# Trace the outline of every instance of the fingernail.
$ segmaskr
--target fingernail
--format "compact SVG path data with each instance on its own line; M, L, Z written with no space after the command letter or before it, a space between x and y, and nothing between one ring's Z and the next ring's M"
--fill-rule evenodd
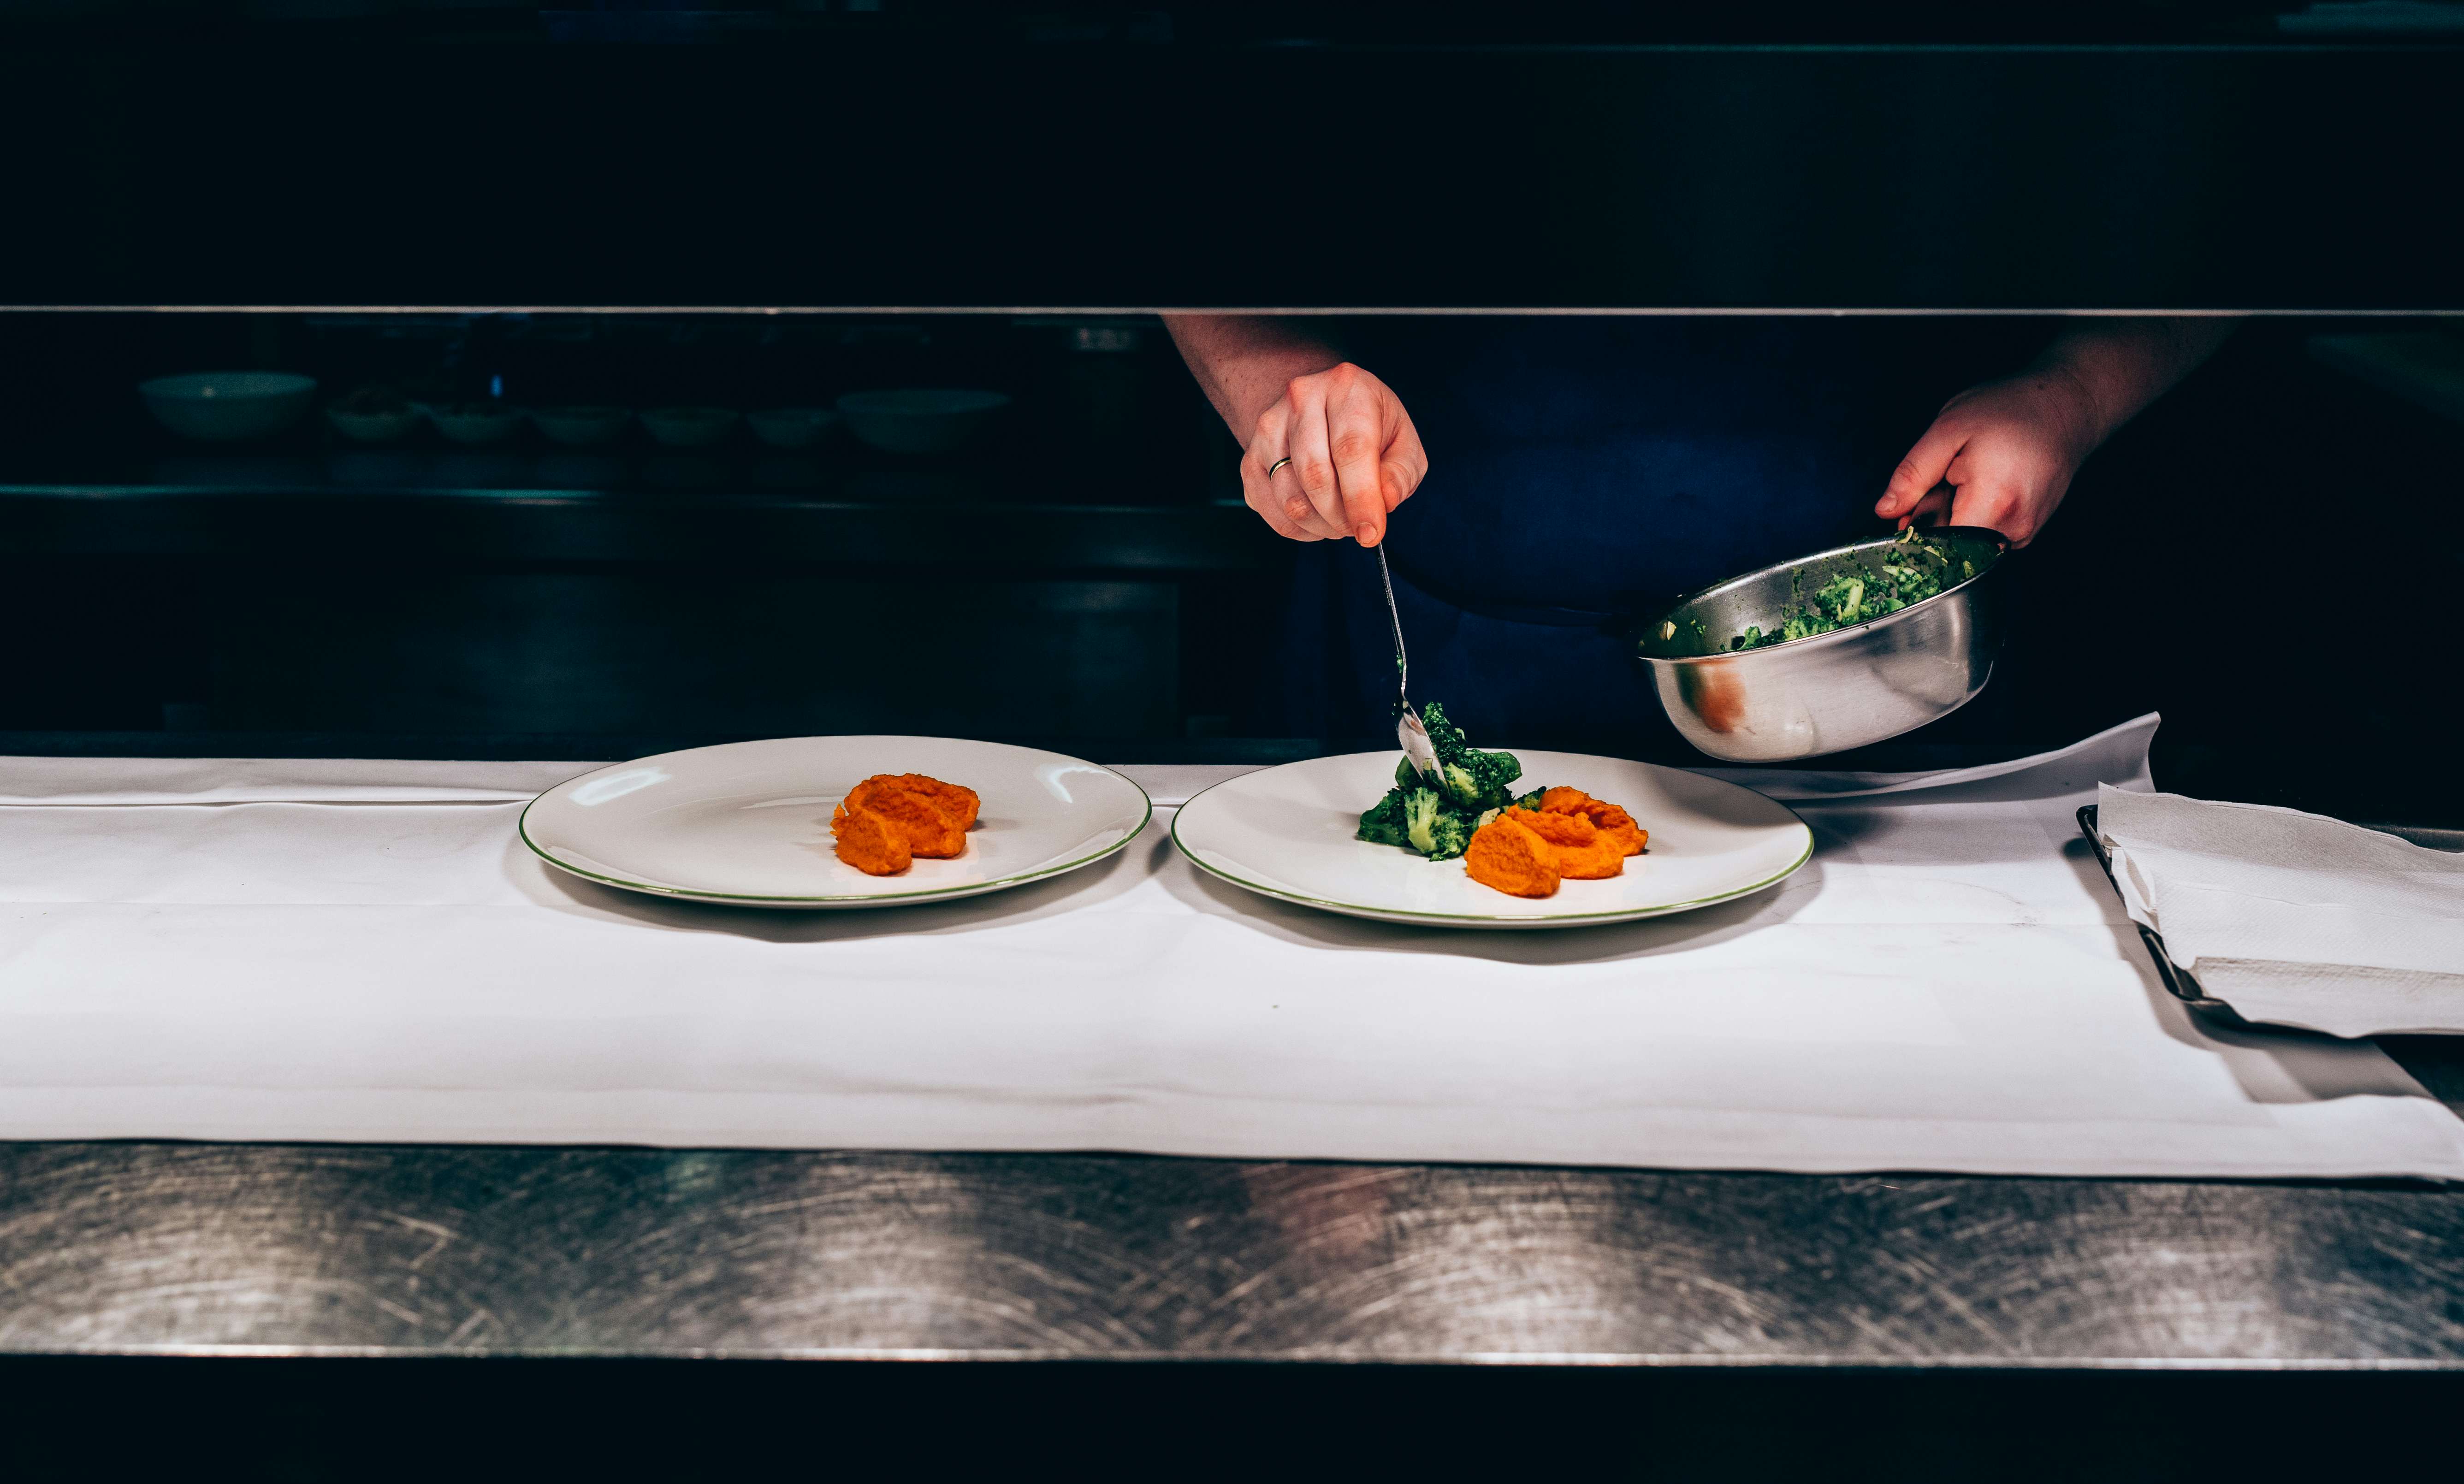
M1363 522L1356 527L1355 535L1359 544L1365 547L1375 545L1377 534L1375 526L1371 523Z

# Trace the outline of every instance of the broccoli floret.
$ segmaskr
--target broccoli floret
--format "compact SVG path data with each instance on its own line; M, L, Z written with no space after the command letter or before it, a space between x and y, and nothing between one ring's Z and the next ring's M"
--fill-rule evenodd
M1873 572L1853 568L1837 571L1808 598L1802 591L1802 568L1792 574L1792 612L1771 632L1752 625L1728 642L1730 650L1749 650L1831 632L1876 620L1940 594L1949 579L1950 554L1912 531L1903 533L1898 544L1903 550L1897 561L1885 557ZM1974 577L1973 562L1961 558L1962 579Z
M1501 806L1509 797L1511 785L1520 776L1520 762L1508 753L1467 751L1462 757L1444 764L1441 773L1450 800L1461 808L1472 811Z
M1473 830L1471 821L1462 814L1450 811L1441 811L1430 827L1430 846L1422 852L1433 861L1450 860L1464 855Z
M1406 832L1404 789L1390 790L1380 801L1361 816L1356 838L1374 842L1409 848L1410 843Z
M1441 767L1481 754L1469 747L1463 731L1448 719L1441 703L1432 702L1423 709L1422 718Z
M1508 801L1507 807L1530 811L1539 811L1547 790L1543 787L1514 797Z
M1449 801L1458 808L1474 813L1502 805L1508 797L1508 788L1520 775L1520 762L1511 753L1485 752L1468 746L1461 730L1448 721L1441 705L1432 701L1422 713L1439 762L1441 777Z
M1465 745L1461 731L1446 720L1441 707L1432 704L1425 712L1425 721L1439 754L1440 779L1434 788L1404 760L1396 767L1396 787L1361 817L1356 834L1359 840L1400 846L1438 861L1456 859L1466 852L1472 834L1495 818L1508 803L1536 806L1540 790L1513 800L1509 786L1520 776L1520 762L1510 753L1483 752Z
M1403 792L1406 842L1408 847L1425 855L1431 854L1436 847L1434 829L1444 812L1441 797L1434 791L1424 787Z

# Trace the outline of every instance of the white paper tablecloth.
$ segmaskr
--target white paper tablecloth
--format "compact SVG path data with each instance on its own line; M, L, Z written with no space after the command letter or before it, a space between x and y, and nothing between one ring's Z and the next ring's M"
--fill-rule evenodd
M1050 883L953 905L850 914L764 913L651 901L564 877L532 859L513 834L520 801L584 764L0 759L0 1137L573 1143L983 1149L1102 1148L1229 1156L2126 1175L2464 1176L2464 1126L2369 1044L2207 1031L2166 996L2071 818L2100 780L2143 788L2151 718L2038 764L1934 780L1834 775L1783 780L1818 836L1815 859L1782 889L1670 920L1566 932L1486 934L1384 927L1284 906L1201 877L1177 859L1159 821L1115 861ZM1133 769L1167 803L1235 770Z

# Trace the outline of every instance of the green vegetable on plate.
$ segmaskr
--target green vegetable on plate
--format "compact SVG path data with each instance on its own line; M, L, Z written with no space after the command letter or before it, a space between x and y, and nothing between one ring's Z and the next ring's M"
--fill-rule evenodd
M1435 787L1405 759L1397 763L1395 787L1361 816L1355 838L1371 842L1393 845L1440 861L1460 857L1468 846L1470 836L1507 807L1536 808L1544 789L1514 797L1510 788L1521 776L1521 763L1510 753L1471 749L1462 731L1448 720L1441 704L1430 703L1421 713L1438 761L1439 778Z

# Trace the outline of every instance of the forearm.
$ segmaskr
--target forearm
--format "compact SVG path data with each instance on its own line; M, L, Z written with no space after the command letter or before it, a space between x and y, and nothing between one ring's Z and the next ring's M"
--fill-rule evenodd
M1342 356L1307 320L1270 316L1165 315L1162 320L1199 384L1239 442L1246 445L1262 414L1283 397L1290 381L1326 370L1342 360Z
M2033 539L2060 503L2077 469L2113 432L2203 362L2234 330L2233 317L2074 318L2032 364L2012 376L1973 386L1950 400L1895 470L1874 512L1903 525L1920 520L1942 484L1952 489L1947 514L1954 524L1990 527L2020 546Z
M2153 316L2079 319L2057 338L2026 374L2060 379L2074 387L2087 415L2088 447L2099 445L2207 360L2239 327L2239 316Z

